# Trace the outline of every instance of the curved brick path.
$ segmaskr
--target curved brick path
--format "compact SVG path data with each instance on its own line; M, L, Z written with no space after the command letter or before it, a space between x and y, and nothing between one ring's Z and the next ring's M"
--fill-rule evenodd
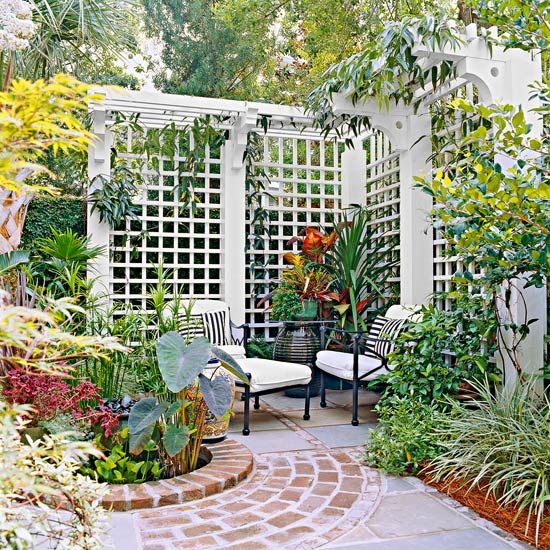
M272 548L280 545L290 548L313 548L323 545L345 533L371 512L379 495L380 477L376 471L363 468L347 452L318 450L286 453L278 455L261 455L256 458L256 471L250 480L223 494L200 501L139 513L136 518L139 526L142 546L147 550L220 547L228 548L253 549Z
M169 550L193 548L233 548L241 550L330 548L334 550L422 550L429 548L452 550L517 550L527 547L459 504L413 478L392 478L364 466L356 459L375 419L368 406L369 395L362 394L361 427L350 427L349 394L334 391L327 395L328 408L320 410L318 399L312 400L312 421L303 422L295 401L280 395L262 399L262 410L253 412L252 435L243 438L238 432L242 420L237 412L232 437L250 447L254 455L254 470L248 479L222 493L199 500L154 509L114 514L111 535L116 550ZM222 446L236 447L229 441ZM199 471L199 475L208 477L207 472Z

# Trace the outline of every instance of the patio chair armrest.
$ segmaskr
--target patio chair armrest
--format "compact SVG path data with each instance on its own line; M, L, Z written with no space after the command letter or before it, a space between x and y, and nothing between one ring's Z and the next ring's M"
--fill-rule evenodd
M369 346L368 345L359 343L358 345L362 350L364 354L368 349L369 354L373 355L384 363L388 362L387 361L387 358L379 353Z

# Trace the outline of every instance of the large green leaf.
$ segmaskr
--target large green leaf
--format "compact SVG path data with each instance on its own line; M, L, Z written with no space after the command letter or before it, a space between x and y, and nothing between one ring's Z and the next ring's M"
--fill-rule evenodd
M235 359L229 354L220 348L212 345L211 351L213 355L219 359L222 363L225 369L238 378L245 384L249 384L249 380L245 373Z
M224 376L218 376L212 380L201 374L199 377L199 385L205 402L212 413L217 417L223 416L227 411L231 405L232 397L232 386L230 381Z
M157 356L160 370L164 381L169 390L176 393L180 391L194 380L207 364L210 354L210 345L207 339L203 337L195 339L187 346L182 336L178 333L173 331L165 334L160 338L157 344Z
M188 426L178 426L174 424L168 424L163 437L163 441L164 447L169 456L172 457L179 453L187 444L189 440L189 430Z
M154 425L156 422L168 408L170 404L166 402L157 403L156 398L150 397L141 400L134 405L130 413L128 423L130 434L137 434L141 432L151 425Z
M151 440L155 427L155 423L153 422L140 431L135 433L130 433L129 438L129 445L131 454L137 455L141 453L147 446Z
M173 403L171 403L165 413L165 417L166 419L170 418L181 409L182 405L183 404L181 400L178 400Z
M27 251L17 250L11 252L0 254L0 273L5 273L16 267L21 264L28 263L30 253Z

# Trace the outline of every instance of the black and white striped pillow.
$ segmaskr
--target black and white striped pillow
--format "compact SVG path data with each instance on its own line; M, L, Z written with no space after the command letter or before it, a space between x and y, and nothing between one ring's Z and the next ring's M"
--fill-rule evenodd
M202 314L204 327L205 327L205 335L212 345L228 345L226 334L226 311L214 311L212 312L206 312Z
M378 341L380 333L383 328L389 319L383 316L377 316L374 320L370 327L369 332L366 338L366 346L365 355L369 357L378 358L372 351L372 350L376 351L376 345Z
M178 331L183 337L187 344L196 338L205 337L205 331L202 314L193 314L189 315L185 314L179 314L179 326Z
M396 338L403 329L407 320L408 319L389 319L382 328L379 335L379 339L375 344L374 349L379 356L385 357L394 350Z

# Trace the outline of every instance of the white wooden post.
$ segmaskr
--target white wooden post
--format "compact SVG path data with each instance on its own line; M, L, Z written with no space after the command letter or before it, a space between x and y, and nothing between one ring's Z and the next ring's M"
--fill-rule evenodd
M366 205L366 184L367 180L366 167L366 152L363 148L363 142L360 138L353 141L353 148L348 148L342 153L341 160L341 176L342 196L341 200L342 208L348 207L352 204Z
M405 116L403 121L395 121L404 125L399 129L404 131L400 141L400 239L400 292L402 304L426 304L433 292L433 232L429 220L429 213L432 207L432 198L415 186L414 176L430 177L432 168L429 158L432 154L431 141L431 117L427 114Z
M223 246L223 261L224 269L222 294L230 309L232 321L239 325L245 322L246 294L246 256L245 252L246 236L246 163L242 161L248 137L248 132L255 127L258 109L249 108L236 121L230 133L230 138L224 145L222 156L222 167L223 171L222 184Z
M91 205L88 203L88 213L87 233L90 240L90 246L103 246L103 253L90 263L88 270L88 279L93 281L93 293L103 305L108 305L110 299L109 276L110 272L109 249L109 227L107 223L101 222L97 211L91 212ZM88 195L101 186L101 179L97 176L102 176L106 178L110 177L110 153L113 135L106 127L106 114L101 104L96 103L91 114L93 124L92 130L96 137L93 143L89 146L88 163L88 178L91 183L88 188Z
M527 122L532 125L532 134L537 137L543 133L543 124L542 117L532 110L540 106L539 98L533 95L529 85L537 81L542 81L542 71L540 55L534 56L529 52L521 50L509 50L504 70L506 85L496 91L494 100L520 106L524 109ZM517 322L521 322L525 317L538 320L529 327L529 333L518 350L522 368L525 373L539 375L544 364L544 338L547 326L547 301L546 288L524 287L521 281L517 281L519 290L512 289L511 302L512 314ZM511 361L505 356L504 367L506 386L512 387L517 377ZM498 154L496 160L505 170L513 163L508 157ZM504 337L509 345L511 342L511 331L504 331ZM542 382L538 388L542 390Z

